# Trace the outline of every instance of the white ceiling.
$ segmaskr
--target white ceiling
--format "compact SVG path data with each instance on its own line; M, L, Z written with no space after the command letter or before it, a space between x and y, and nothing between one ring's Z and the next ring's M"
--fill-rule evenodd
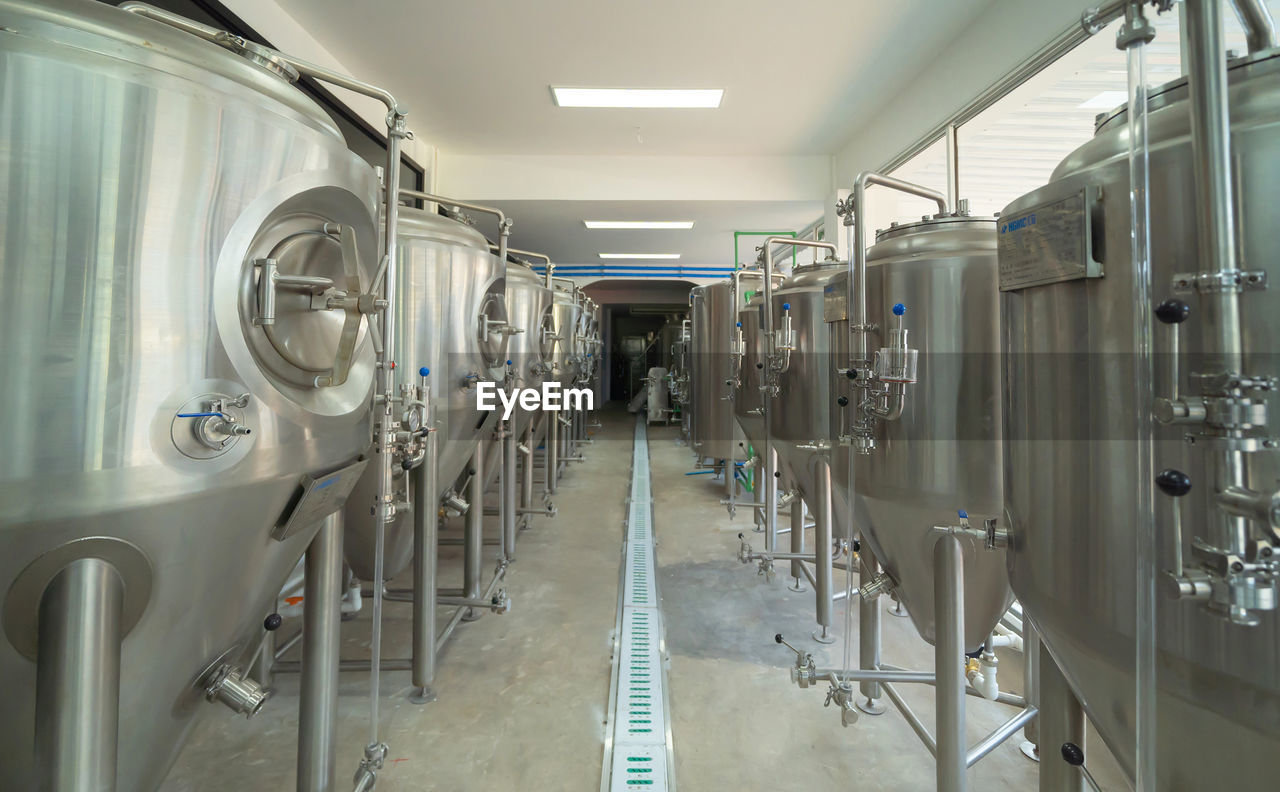
M636 0L479 0L449 2L413 0L279 0L280 5L356 75L390 89L409 109L413 130L447 153L737 155L830 154L896 89L918 74L939 46L960 31L989 0ZM571 109L554 107L548 85L580 87L724 88L724 102L718 110Z
M559 265L588 264L630 269L638 265L667 270L683 265L690 267L733 267L734 231L772 231L800 229L822 215L822 202L781 201L777 202L753 201L505 201L485 202L499 207L514 221L509 244L515 248L546 253ZM588 230L582 220L693 220L695 224L692 230ZM680 252L679 261L602 261L597 255L601 253ZM759 238L740 240L740 261L754 261ZM493 231L480 224L479 229L491 236Z

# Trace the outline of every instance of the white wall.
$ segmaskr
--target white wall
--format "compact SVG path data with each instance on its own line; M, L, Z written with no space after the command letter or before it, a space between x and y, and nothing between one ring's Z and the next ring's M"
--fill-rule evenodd
M993 0L948 46L927 56L923 70L896 97L867 113L867 120L832 158L832 178L836 187L849 186L860 171L877 169L931 129L1078 21L1084 9L1098 5L1097 0Z
M355 74L336 58L301 25L273 0L223 0L225 6L279 49L291 55L360 79L361 75ZM326 86L355 112L376 129L383 131L386 127L386 108L378 100L332 86ZM403 141L402 151L426 170L425 181L428 192L434 190L437 172L435 147L426 140L416 139ZM412 107L407 107L409 130L414 130L416 120Z

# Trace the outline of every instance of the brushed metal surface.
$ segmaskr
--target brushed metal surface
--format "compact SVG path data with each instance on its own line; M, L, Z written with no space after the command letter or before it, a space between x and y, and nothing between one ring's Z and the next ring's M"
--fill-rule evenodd
M1002 215L1044 202L1043 195L1075 187L1102 186L1100 249L1106 276L1010 291L1004 297L1006 505L1011 533L1009 571L1013 589L1099 731L1128 773L1134 770L1134 745L1135 495L1147 483L1135 481L1135 413L1151 406L1136 404L1132 393L1133 325L1126 129L1119 112L1056 168L1049 186L1017 199ZM1276 612L1264 613L1259 627L1234 627L1190 602L1157 598L1157 787L1174 790L1274 786L1274 757L1280 747L1280 643ZM1231 72L1232 150L1236 159L1237 229L1243 267L1265 270L1272 284L1279 275L1274 244L1280 152L1280 66L1273 54ZM1154 95L1149 116L1153 300L1169 298L1173 274L1199 270L1195 194L1185 87L1174 83ZM1212 486L1199 449L1183 442L1184 429L1156 426L1154 461L1157 469L1173 467L1188 473L1196 484L1183 501L1185 555L1211 507ZM1279 376L1280 308L1274 288L1242 297L1247 372L1258 375ZM1197 329L1198 300L1190 295L1192 318L1181 326L1182 378L1210 355ZM1270 492L1280 478L1280 464L1273 453L1246 454L1248 486ZM1171 499L1156 494L1161 571L1172 564ZM1158 325L1153 337L1157 387L1167 379L1167 336ZM1275 396L1264 395L1273 417Z
M731 396L732 388L725 381L731 377L730 341L737 311L733 303L732 281L726 280L694 289L691 330L691 351L689 357L692 384L692 445L695 454L716 459L743 458L742 450L737 445L746 440L734 417Z
M500 411L480 411L476 405L476 383L501 381L505 374L507 342L500 333L491 332L482 338L481 313L501 322L507 320L505 267L490 253L484 236L468 225L440 215L402 207L399 223L396 347L400 365L414 377L421 366L428 366L438 430L438 495L457 481L481 436L497 422ZM377 475L372 465L357 485L349 502L344 543L346 559L357 576L369 581L374 575L374 521L367 506L376 491ZM405 569L413 556L412 513L406 509L388 523L385 539L384 572L387 580ZM408 476L397 470L395 486L397 502L407 502Z
M919 350L918 381L908 386L905 407L899 420L878 422L875 452L855 457L856 521L882 565L897 584L897 592L922 637L932 644L936 634L934 583L934 526L957 525L959 511L966 511L973 527L981 527L984 519L1002 516L1000 336L995 223L991 218L948 218L900 226L881 233L868 252L868 320L881 328L870 336L872 350L885 344L895 302L904 304L910 345ZM979 648L1011 602L1003 551L987 551L980 540L961 536L966 652ZM845 281L839 280L835 288L843 293Z
M0 209L4 214L0 271L0 366L10 374L0 393L0 429L7 451L0 460L0 591L37 556L86 536L118 537L138 547L152 563L152 597L122 647L118 789L152 790L161 782L204 702L194 683L203 670L222 656L236 660L255 644L281 585L315 534L315 526L277 543L270 534L305 474L318 475L347 465L369 446L373 354L363 339L345 385L316 389L290 382L259 356L261 334L242 297L254 287L253 251L291 224L341 223L356 231L364 285L377 260L377 181L371 168L351 153L322 111L288 83L226 50L99 3L0 1ZM36 666L0 640L0 669L9 687L0 700L0 777L7 789L36 788L32 759ZM174 415L189 399L210 392L251 395L242 413L253 433L216 458L193 460L174 446ZM337 316L310 314L319 335Z

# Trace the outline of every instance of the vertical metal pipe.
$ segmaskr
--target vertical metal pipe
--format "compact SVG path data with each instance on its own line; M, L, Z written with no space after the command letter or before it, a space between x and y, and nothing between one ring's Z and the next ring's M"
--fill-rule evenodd
M824 642L835 640L827 635L832 622L833 534L833 518L831 472L829 459L821 455L817 462L817 508L815 530L815 586L816 620L820 627L819 641Z
M1022 623L1023 645L1023 670L1024 674L1023 691L1026 706L1041 709L1039 684L1040 666L1040 641L1038 633L1024 613ZM1023 730L1025 740L1037 746L1040 746L1040 722L1042 715L1026 723Z
M415 689L410 699L416 703L425 703L435 699L433 687L436 668L436 609L438 553L438 432L434 430L427 435L425 459L412 473L414 532L412 658L411 682Z
M1083 709L1046 646L1040 641L1038 691L1040 704L1039 723L1040 741L1039 792L1084 792L1086 788L1083 772L1068 763L1061 756L1061 746L1069 741L1085 749L1085 723Z
M936 627L935 658L937 725L936 730L937 744L936 765L937 791L942 792L962 792L966 789L965 681L964 666L964 588L963 552L957 537L945 533L936 542L933 553Z
M303 657L301 665L297 767L297 792L332 792L336 785L336 725L340 648L343 542L343 511L339 510L325 518L307 551L305 559Z
M805 528L804 511L804 500L798 496L791 501L791 509L790 552L800 554L804 552L804 532ZM794 560L791 563L791 575L793 579L791 589L798 592L803 590L802 577L804 573L802 561Z
M945 131L946 162L947 172L947 204L953 207L958 206L959 196L959 154L957 128L954 124L948 124Z
M559 412L545 412L547 424L547 430L544 442L545 448L546 470L546 489L551 494L555 494L557 490L559 467L559 460L558 456L559 450Z
M1237 271L1235 221L1226 64L1221 0L1187 0L1183 19L1187 27L1188 81L1191 103L1191 135L1199 226L1200 270L1208 274ZM1201 321L1207 341L1202 364L1208 372L1243 373L1243 347L1239 292L1227 288L1216 293L1199 295L1204 310ZM1209 543L1238 555L1247 552L1249 529L1246 519L1222 513L1211 498L1207 499ZM1216 491L1247 483L1242 452L1226 449L1210 455Z
M534 422L531 416L525 429L524 442L525 452L522 467L522 478L521 509L531 509L533 502L534 462Z
M881 612L878 598L859 598L859 666L865 670L878 668L880 661L881 639ZM859 577L861 586L871 582L880 572L878 561L868 542L861 541L859 553ZM884 705L879 703L880 687L876 682L865 681L860 684L860 691L865 699L859 705L860 709L871 714L878 714L884 711Z
M772 443L768 443L764 451L765 461L763 505L765 524L765 545L769 552L776 551L777 533L778 481L778 454ZM770 411L768 405L769 399L766 395L765 419L767 423L770 418Z
M120 679L124 583L111 563L95 558L84 558L71 562L50 581L39 602L35 740L35 760L42 792L111 792L116 789Z
M464 540L464 590L466 598L475 599L480 596L482 581L483 525L484 499L484 462L485 442L478 443L473 454L471 467L473 471L470 481L469 493L470 507L467 511ZM470 613L478 615L474 610Z
M506 557L509 561L515 558L517 508L517 481L516 477L517 441L514 430L514 422L505 424L503 441L504 463L501 475L501 484L502 502L501 506Z

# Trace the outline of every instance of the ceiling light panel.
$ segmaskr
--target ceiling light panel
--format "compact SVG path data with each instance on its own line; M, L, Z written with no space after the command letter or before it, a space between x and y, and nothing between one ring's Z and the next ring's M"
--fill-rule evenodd
M679 259L682 254L676 253L598 253L600 259L645 260L670 260Z
M695 221L599 221L583 220L586 229L601 230L687 230L693 227Z
M561 107L622 108L666 108L677 109L700 108L719 108L723 97L723 89L634 89L612 88L569 88L552 86L551 90L556 104Z

